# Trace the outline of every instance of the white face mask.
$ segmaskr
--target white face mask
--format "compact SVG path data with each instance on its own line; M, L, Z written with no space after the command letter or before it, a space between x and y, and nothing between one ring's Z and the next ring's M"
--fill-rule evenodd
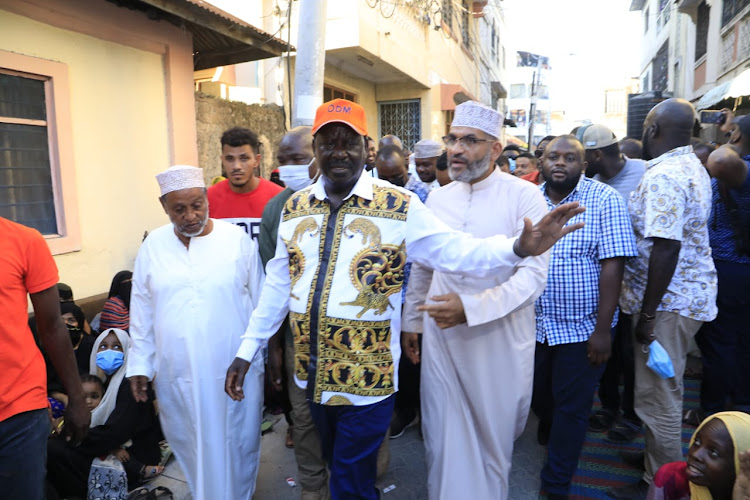
M309 176L309 167L315 159L314 157L308 164L302 165L283 165L278 167L280 180L289 188L294 191L298 191L312 184L312 180Z

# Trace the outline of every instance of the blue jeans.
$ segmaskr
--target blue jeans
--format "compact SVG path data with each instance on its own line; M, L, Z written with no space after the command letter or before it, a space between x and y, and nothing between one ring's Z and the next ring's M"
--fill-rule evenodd
M547 460L541 472L542 486L548 493L567 495L576 470L588 426L588 418L597 384L604 369L604 365L592 366L587 359L587 342L553 345L537 343L535 355L535 374L532 407L540 419L540 424L550 427Z
M390 422L394 406L395 397L391 396L375 404L364 406L327 406L310 402L311 414L320 435L323 455L329 466L330 472L330 491L333 500L378 499L379 495L375 487L378 450L383 441Z
M45 496L45 488L47 439L51 431L48 410L45 408L17 414L0 422L0 495L7 500L43 500Z

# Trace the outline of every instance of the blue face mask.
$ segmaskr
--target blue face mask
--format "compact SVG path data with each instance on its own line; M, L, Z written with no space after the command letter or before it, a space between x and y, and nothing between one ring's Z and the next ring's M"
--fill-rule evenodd
M670 358L668 354L658 341L653 341L649 347L649 357L647 362L647 366L663 379L667 379L675 377L675 372Z
M124 362L124 353L120 351L108 350L97 352L96 361L97 366L101 369L109 376L122 366Z
M515 171L516 167L516 162L514 158L510 158L508 159L509 163L509 169L510 173L513 173Z

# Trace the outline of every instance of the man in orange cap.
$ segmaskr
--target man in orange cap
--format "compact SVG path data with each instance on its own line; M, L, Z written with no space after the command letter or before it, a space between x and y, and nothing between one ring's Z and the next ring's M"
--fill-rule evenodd
M322 174L316 183L291 195L281 215L275 258L266 264L267 277L261 299L251 318L236 357L226 373L225 390L235 400L243 399L243 379L256 353L277 330L288 312L294 339L295 384L305 389L330 472L330 490L333 498L378 499L375 485L377 452L389 426L398 384L398 364L401 353L400 338L401 294L406 258L441 271L479 277L493 275L499 270L512 270L524 257L543 253L564 235L581 227L576 224L563 227L572 216L584 210L576 204L562 205L534 226L528 218L519 238L496 236L482 240L450 229L408 191L362 173L366 157L364 137L367 133L364 108L341 98L319 106L312 130L315 158Z

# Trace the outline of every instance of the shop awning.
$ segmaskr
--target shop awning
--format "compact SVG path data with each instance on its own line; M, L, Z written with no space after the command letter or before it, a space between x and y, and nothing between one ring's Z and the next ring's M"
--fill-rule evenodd
M698 101L695 106L697 110L707 109L717 103L729 98L736 98L742 96L750 95L750 69L746 69L736 77L720 84L705 93Z
M472 94L470 93L460 85L456 84L440 84L441 100L441 110L445 111L448 110L455 110L456 105L457 105L470 100L476 100Z

